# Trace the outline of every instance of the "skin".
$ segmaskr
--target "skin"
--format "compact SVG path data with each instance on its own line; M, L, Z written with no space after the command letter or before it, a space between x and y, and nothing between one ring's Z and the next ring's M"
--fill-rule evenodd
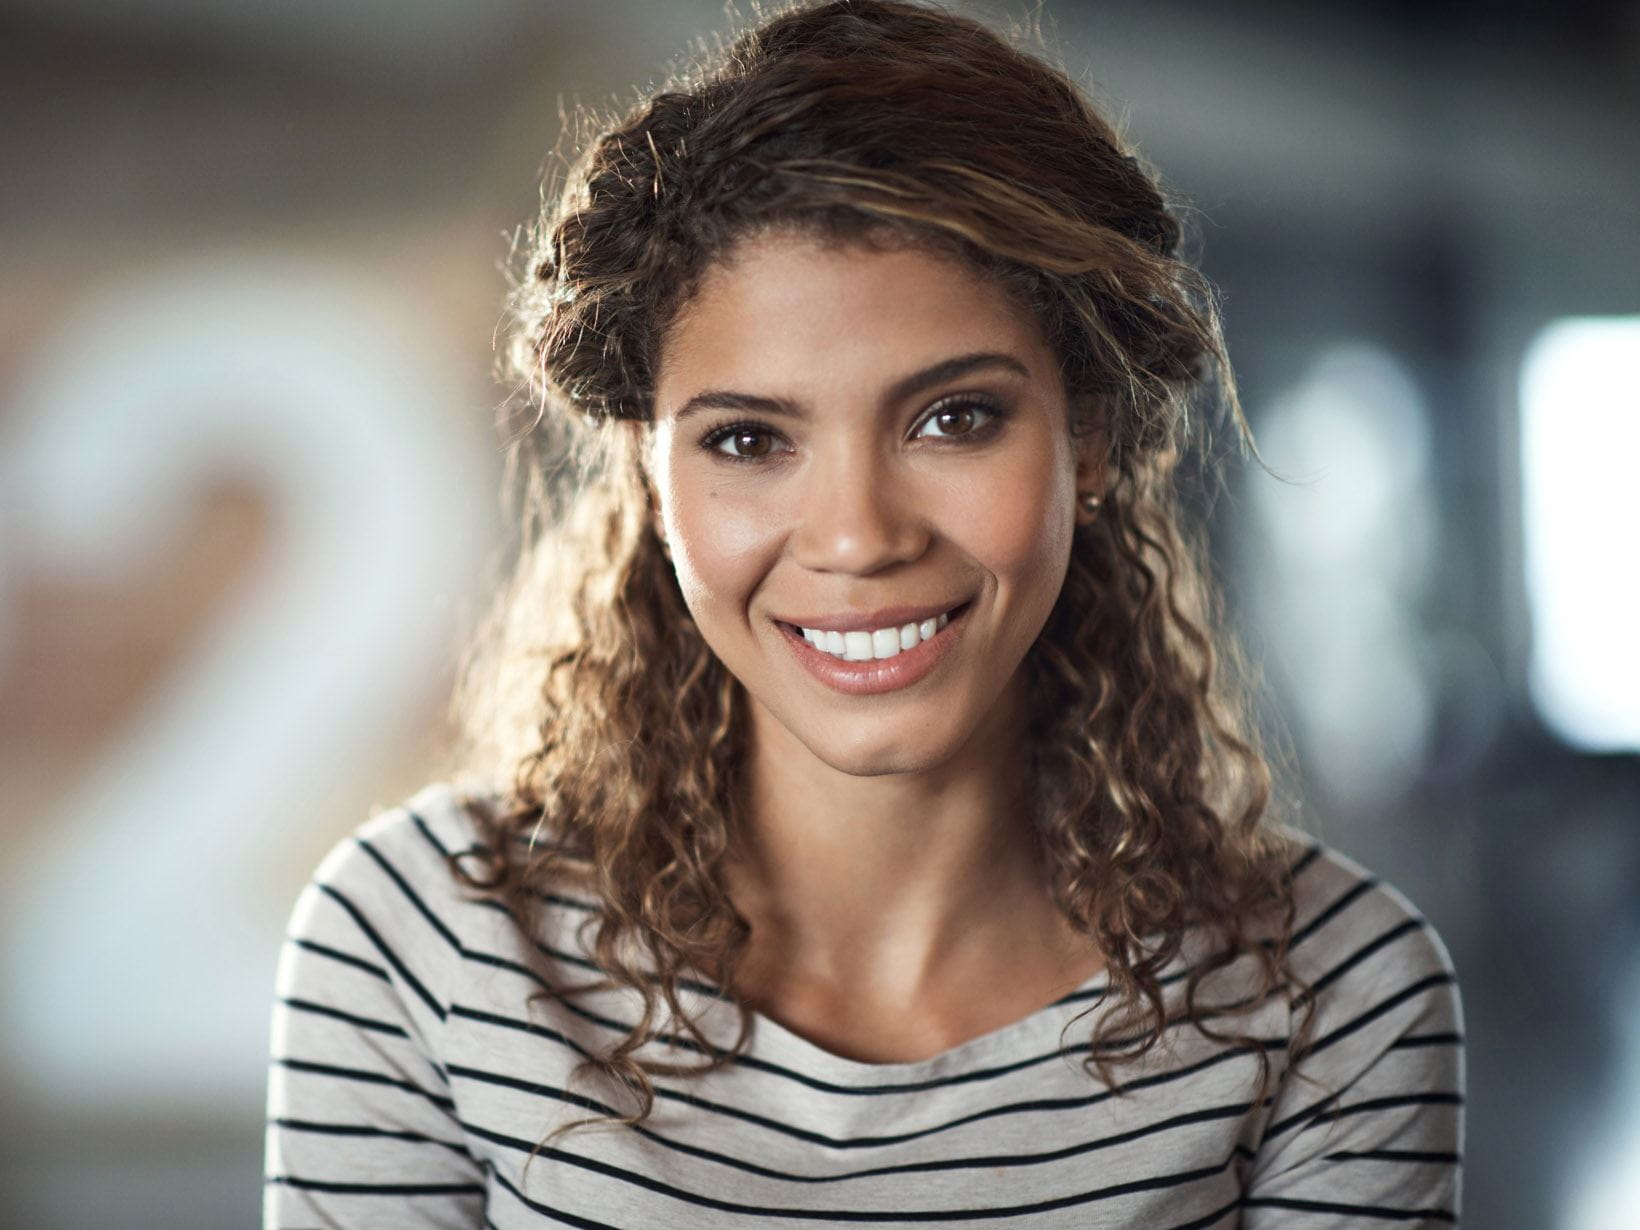
M911 248L884 250L773 233L746 240L709 271L666 337L658 365L655 416L644 441L646 469L682 592L701 634L743 686L751 704L746 794L748 829L729 869L729 891L754 933L736 988L758 1011L832 1052L874 1063L923 1059L1028 1015L1096 974L1102 962L1050 901L1023 802L1025 659L1064 583L1081 493L1101 490L1100 437L1073 438L1058 363L1035 323L990 282L950 260ZM960 635L929 676L896 691L862 696L836 692L804 669L776 621L910 604L949 607L966 600Z

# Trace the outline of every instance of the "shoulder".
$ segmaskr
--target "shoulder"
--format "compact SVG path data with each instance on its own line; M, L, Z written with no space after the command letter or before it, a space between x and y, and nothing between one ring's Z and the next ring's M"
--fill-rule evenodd
M1318 999L1328 989L1343 986L1347 992L1364 994L1399 988L1410 998L1431 990L1435 999L1450 998L1457 978L1448 950L1433 925L1404 894L1345 855L1313 840L1306 840L1295 863L1293 875L1294 927L1289 947L1291 968Z
M474 830L454 791L432 787L368 820L324 858L297 902L281 957L271 1022L265 1207L268 1224L407 1224L406 1218L421 1224L475 1224L474 1201L482 1197L482 1167L466 1149L450 1077L448 1024L468 990L462 966L485 911L450 871L450 854L473 845ZM417 1213L404 1213L413 1195Z
M1461 1014L1456 973L1448 949L1432 923L1402 892L1348 856L1304 834L1284 830L1292 922L1264 913L1252 927L1250 938L1281 963L1275 977L1281 991L1273 999L1264 966L1249 953L1225 969L1227 999L1265 1006L1259 1010L1280 1013L1287 1061L1334 1084L1370 1066L1390 1050L1446 1045L1461 1051Z
M1293 980L1290 1063L1306 1078L1299 1085L1331 1091L1324 1102L1382 1114L1396 1107L1415 1114L1436 1106L1455 1110L1462 1105L1463 1027L1456 972L1446 946L1431 923L1401 892L1341 853L1312 842L1297 863L1293 879L1296 914L1287 963Z
M315 871L314 885L322 890L358 893L370 899L407 900L426 892L443 899L460 887L453 864L457 857L480 849L480 840L469 804L473 795L446 782L426 786L403 802L374 814L334 847Z
M1295 982L1283 1076L1268 1107L1244 1202L1247 1226L1284 1225L1293 1210L1331 1211L1351 1215L1452 1222L1456 1216L1463 1131L1464 1076L1462 1018L1455 971L1445 945L1429 921L1403 894L1341 853L1307 841L1292 875L1295 915L1287 966Z
M423 788L405 801L371 817L328 852L293 910L284 960L288 976L309 980L320 976L373 974L400 986L440 1016L440 986L449 982L466 950L493 939L503 915L481 890L463 882L455 869L460 856L479 847L478 830L468 806L471 794L445 782Z

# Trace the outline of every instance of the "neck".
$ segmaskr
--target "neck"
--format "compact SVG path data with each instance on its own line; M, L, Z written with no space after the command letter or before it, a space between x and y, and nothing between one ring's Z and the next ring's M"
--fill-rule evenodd
M836 986L916 988L1024 936L1054 933L1063 922L1046 891L1026 790L1023 704L1004 704L958 754L931 770L860 777L838 771L816 757L767 713L754 713L741 839L729 869L730 893L754 930L748 963L760 981L783 977Z

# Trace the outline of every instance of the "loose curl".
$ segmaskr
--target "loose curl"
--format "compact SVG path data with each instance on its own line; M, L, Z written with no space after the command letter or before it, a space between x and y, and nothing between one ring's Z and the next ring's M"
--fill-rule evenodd
M1185 1016L1208 1035L1255 1047L1253 1038L1215 1033L1215 1021L1299 984L1289 968L1291 842L1270 825L1271 780L1216 611L1198 534L1189 530L1177 489L1179 460L1204 439L1211 405L1246 439L1211 287L1180 253L1181 229L1153 176L1063 74L967 19L895 0L839 0L789 9L744 34L695 75L649 99L587 149L536 229L516 291L509 365L535 412L512 454L522 488L520 557L456 694L469 765L493 764L511 783L497 799L469 801L484 836L480 859L461 864L467 882L501 898L533 935L547 888L574 884L596 903L589 945L604 982L634 992L643 1010L624 1038L588 1062L634 1094L633 1123L651 1113L656 1075L709 1071L745 1049L752 1015L744 1004L734 1046L714 1045L681 997L702 975L731 988L750 935L720 875L738 828L745 697L691 622L648 504L631 423L651 421L654 374L667 329L708 268L748 236L782 228L841 243L914 246L961 262L999 284L1038 321L1060 360L1075 433L1102 432L1109 449L1102 515L1076 532L1064 589L1025 665L1030 681L1033 810L1057 905L1107 961L1110 1007L1094 1030L1087 1065L1101 1080L1159 1043L1170 1023L1163 970L1186 954ZM1209 1004L1207 980L1246 956L1254 959L1254 993ZM639 1052L662 1037L699 1054L691 1066L661 1063ZM579 992L543 959L544 995ZM1186 948L1190 935L1210 937L1200 955Z

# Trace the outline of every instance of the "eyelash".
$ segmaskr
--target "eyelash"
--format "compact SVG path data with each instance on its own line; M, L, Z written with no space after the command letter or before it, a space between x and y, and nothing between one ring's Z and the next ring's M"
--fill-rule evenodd
M1004 408L992 398L964 393L945 398L932 405L918 422L913 438L939 415L956 410L978 411L983 417L981 422L970 431L959 436L926 438L937 440L944 439L955 445L965 445L989 438L1006 415ZM740 435L765 435L778 437L780 433L769 425L753 420L741 420L712 429L700 441L701 448L723 460L735 464L752 464L767 460L767 456L742 456L724 451L719 446L725 441Z

